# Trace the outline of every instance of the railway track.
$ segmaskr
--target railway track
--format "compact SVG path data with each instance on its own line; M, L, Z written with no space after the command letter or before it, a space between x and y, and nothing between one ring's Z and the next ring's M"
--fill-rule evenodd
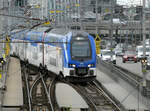
M122 108L121 110L119 105L118 105L109 97L98 83L98 81L93 81L95 82L91 82L84 85L78 84L68 84L70 85L80 94L87 103L89 107L89 110L87 111L99 111L103 110L103 111L107 110L112 111L123 111Z
M49 73L46 69L42 67L38 72L36 70L36 72L30 69L29 69L28 65L26 65L22 67L22 71L24 83L24 95L27 95L24 97L25 103L25 109L29 111L59 111L59 108L56 102L55 97L55 87L56 81L55 76L51 76L51 78L48 73Z
M47 74L51 72L48 72L45 67L38 68L40 69L39 71L35 71L29 68L28 64L22 66L22 74L24 82L24 95L26 95L24 98L25 105L24 108L25 109L28 111L59 111L61 110L58 105L56 100L55 93L55 87L56 83L61 82L63 81L57 81L56 76L54 76L54 74ZM87 111L98 111L102 110L121 111L127 111L123 108L122 108L121 104L114 102L114 100L108 96L108 95L104 89L100 85L98 82L98 81L91 82L84 85L80 84L74 84L64 81L63 82L72 86L85 100L89 106L89 110ZM53 75L53 76L49 76L49 75Z
M150 82L148 79L147 82L147 86L146 87L142 87L142 79L143 81L142 77L137 74L134 73L128 70L118 66L119 65L115 65L104 61L101 61L100 64L108 68L110 68L108 69L112 71L116 74L117 74L132 85L133 86L139 90L139 88L142 88L141 93L145 96L150 98Z

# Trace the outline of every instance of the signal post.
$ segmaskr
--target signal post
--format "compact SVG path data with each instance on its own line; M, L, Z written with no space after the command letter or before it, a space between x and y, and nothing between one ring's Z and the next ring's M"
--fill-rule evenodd
M142 85L142 94L145 96L147 96L146 81L147 69L147 58L145 56L144 59L143 57L141 61L142 67L143 78Z
M143 41L143 57L141 61L142 67L143 78L142 85L142 91L143 95L147 96L145 95L147 95L147 91L146 87L147 85L146 80L147 70L146 66L147 68L147 64L146 49L146 43L145 45L146 39L146 27L145 23L146 25L145 20L145 8L146 2L147 1L143 0L143 4L142 13L143 17L142 15L142 27L143 31L142 29Z

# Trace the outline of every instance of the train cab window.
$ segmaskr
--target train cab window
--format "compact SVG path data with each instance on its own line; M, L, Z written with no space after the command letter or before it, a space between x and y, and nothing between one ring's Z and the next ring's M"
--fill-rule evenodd
M86 40L82 40L80 41L72 41L71 46L71 55L72 59L77 59L81 58L84 59L82 58L87 59L91 58L91 51L90 42Z

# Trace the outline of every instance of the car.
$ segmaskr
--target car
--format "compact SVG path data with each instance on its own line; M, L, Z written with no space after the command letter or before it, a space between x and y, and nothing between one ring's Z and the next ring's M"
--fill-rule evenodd
M136 64L137 60L137 59L135 51L126 51L123 56L122 58L122 62L125 63L127 61L134 61Z
M143 57L144 56L143 51L144 49L142 45L141 46L137 46L136 49L136 53L138 61L140 61ZM145 49L146 53L145 51L146 56L145 54L146 57L150 56L150 46L146 46L146 51Z
M123 49L121 48L115 48L113 51L115 52L116 56L123 56Z
M114 52L110 50L102 50L100 55L101 57L100 56L101 60L111 62L114 64L116 64L116 56Z

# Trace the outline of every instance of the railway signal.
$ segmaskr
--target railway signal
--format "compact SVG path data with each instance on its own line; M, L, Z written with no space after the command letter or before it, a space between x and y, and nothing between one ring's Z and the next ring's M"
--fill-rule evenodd
M146 70L147 64L147 58L145 57L141 59L142 68L142 72L145 73L148 71Z
M144 65L148 64L147 63L147 58L145 57L146 58L142 58L141 63Z
M97 33L96 35L95 41L96 47L96 54L100 54L100 45L101 39Z

